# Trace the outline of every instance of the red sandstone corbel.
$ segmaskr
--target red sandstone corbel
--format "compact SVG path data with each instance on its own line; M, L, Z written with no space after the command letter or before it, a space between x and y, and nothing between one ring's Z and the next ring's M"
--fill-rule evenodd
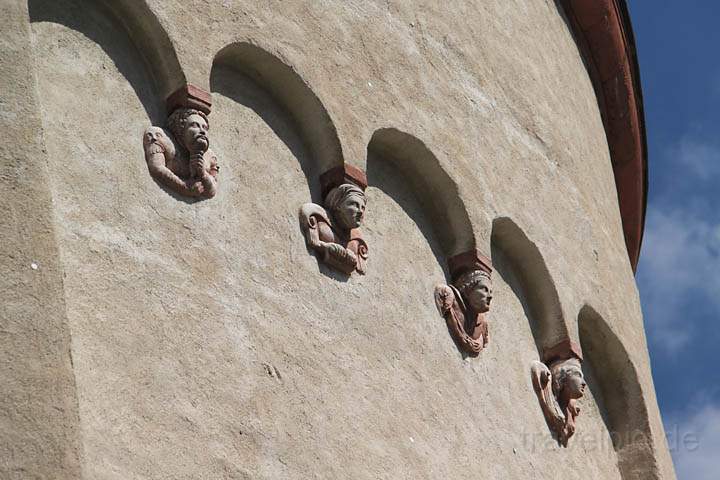
M323 199L333 188L346 183L350 183L355 185L365 191L367 187L367 177L364 171L351 165L344 164L330 169L320 175L321 192Z
M203 112L207 115L211 114L212 98L211 94L192 84L186 84L168 96L166 100L167 112L170 114L179 108L192 108Z
M576 343L569 339L564 339L554 346L543 349L543 362L549 365L551 363L557 360L566 360L572 358L576 358L582 362L583 358L580 346Z

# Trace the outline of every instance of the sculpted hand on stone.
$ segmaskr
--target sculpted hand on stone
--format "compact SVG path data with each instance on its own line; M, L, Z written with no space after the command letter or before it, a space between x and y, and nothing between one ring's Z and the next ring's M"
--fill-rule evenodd
M344 273L349 274L354 271L365 274L365 264L368 257L368 249L360 234L359 229L363 219L367 201L363 189L351 183L343 183L331 189L325 197L324 203L326 208L313 203L304 204L300 210L300 222L308 247L316 251L323 262Z
M534 361L531 366L532 383L547 422L550 427L557 436L558 441L561 445L566 447L569 439L575 432L575 420L581 411L576 403L584 394L586 383L583 376L580 360L576 358L554 360L548 367L545 363Z
M176 108L168 119L169 135L165 129L154 126L149 127L145 132L143 142L148 170L155 180L178 194L191 197L211 198L217 193L217 174L219 169L216 156L209 148L208 131L209 125L207 115L202 111L192 108Z
M435 287L435 302L440 313L445 319L451 335L460 348L471 356L476 356L487 346L489 337L488 325L484 315L489 311L492 298L491 268L489 259L474 251L467 254L461 254L450 261L452 270L457 272L451 276L456 277L452 285L439 285Z

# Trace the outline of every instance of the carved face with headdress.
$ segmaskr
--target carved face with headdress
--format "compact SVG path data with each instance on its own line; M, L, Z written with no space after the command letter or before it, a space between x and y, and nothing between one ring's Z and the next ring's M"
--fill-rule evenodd
M359 227L362 223L367 201L365 194L362 189L355 185L346 183L332 189L327 195L325 199L325 205L330 211L333 217L342 229L349 230Z
M489 311L492 298L492 283L490 273L481 269L466 271L454 283L462 295L470 306L479 313L484 313Z
M572 358L570 359L557 361L550 366L553 379L553 393L558 397L563 396L568 399L576 399L580 398L584 395L586 384L579 360Z
M208 117L204 112L190 108L178 108L172 113L168 119L168 126L178 142L191 152L203 152L207 150L209 146L208 134L209 126Z

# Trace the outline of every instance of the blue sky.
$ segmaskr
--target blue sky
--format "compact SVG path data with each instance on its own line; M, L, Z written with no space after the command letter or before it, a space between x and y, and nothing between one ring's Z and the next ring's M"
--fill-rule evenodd
M720 469L720 327L720 135L717 119L720 111L720 59L716 48L720 43L720 2L708 0L674 1L628 0L636 41L642 81L649 152L650 183L645 234L637 277L643 308L657 394L678 476L682 480L717 480ZM688 434L697 435L700 444L683 447L677 437Z

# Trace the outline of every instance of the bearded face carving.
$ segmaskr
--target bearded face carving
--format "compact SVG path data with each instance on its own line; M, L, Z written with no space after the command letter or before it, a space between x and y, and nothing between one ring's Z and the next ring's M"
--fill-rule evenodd
M355 271L362 274L365 272L365 264L368 257L367 245L362 238L359 229L364 218L367 200L364 190L366 183L364 176L359 170L346 167L338 167L342 170L340 178L343 183L327 185L328 191L324 198L323 206L313 203L304 204L299 211L301 228L305 236L308 247L316 253L322 262L343 273L348 275ZM334 169L327 173L337 176L338 169ZM346 181L349 176L354 182ZM342 175L348 172L355 175Z
M435 287L435 302L439 312L445 318L450 334L460 349L471 356L476 356L487 346L489 338L488 325L484 315L489 311L492 298L491 263L487 257L474 250L469 252L452 257L449 262L452 276L455 280L449 285L439 285Z
M143 141L146 160L150 174L157 182L176 193L185 196L199 198L211 198L217 193L218 159L211 150L208 135L209 126L208 115L210 106L209 95L192 86L188 86L172 95L168 101L172 112L168 119L168 131L152 125L144 132ZM177 94L184 94L183 98Z

